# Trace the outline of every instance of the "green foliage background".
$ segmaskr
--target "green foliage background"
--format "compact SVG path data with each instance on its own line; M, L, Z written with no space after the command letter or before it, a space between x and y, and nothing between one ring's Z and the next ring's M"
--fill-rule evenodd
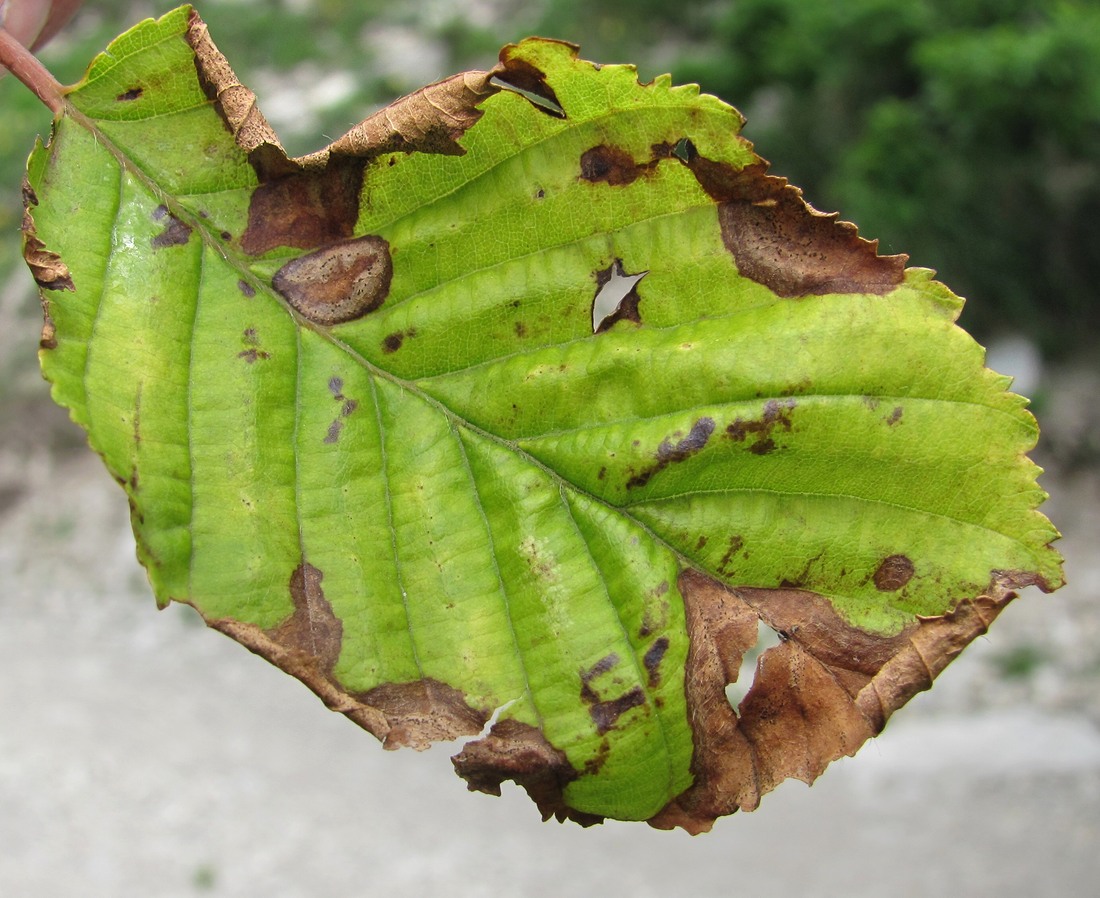
M492 64L500 44L534 33L576 41L587 59L638 63L643 79L670 70L677 82L695 81L740 108L750 120L745 132L779 173L802 187L813 205L859 223L863 235L879 238L885 251L908 251L914 264L933 267L955 291L971 299L961 323L983 341L1003 330L1030 332L1050 356L1077 347L1097 333L1100 313L1094 286L1100 280L1100 4L1090 0L747 0L728 3L655 0L569 0L387 3L380 0L208 0L197 5L242 78L265 99L264 84L305 82L336 69L349 73L355 87L302 121L305 131L280 130L292 152L313 150L376 107L434 77ZM32 135L47 130L47 112L10 77L0 80L0 232L0 282L6 282L18 256L19 182ZM140 18L165 12L176 3L105 0L90 4L42 56L64 83L77 81L86 62L114 36ZM378 49L394 36L414 38L407 66L378 66ZM432 48L427 61L416 47Z

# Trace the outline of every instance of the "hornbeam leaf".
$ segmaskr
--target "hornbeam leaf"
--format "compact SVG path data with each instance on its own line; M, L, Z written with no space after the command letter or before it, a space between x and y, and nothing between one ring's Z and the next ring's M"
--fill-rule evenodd
M45 302L42 369L129 498L139 554L160 603L189 603L214 627L280 666L391 748L477 735L453 759L471 788L496 793L505 779L524 785L544 813L588 823L607 816L700 832L790 776L812 781L833 758L852 754L986 626L1022 586L1056 589L1062 575L1029 451L1038 429L1008 380L983 368L983 350L954 323L963 301L901 256L882 256L848 224L814 210L737 135L743 120L731 106L663 77L641 85L633 68L584 63L572 45L536 38L505 47L494 70L456 75L392 104L316 154L291 160L193 11L185 7L120 36L67 94L50 140L29 159L25 250ZM779 634L736 709L725 697L762 623Z

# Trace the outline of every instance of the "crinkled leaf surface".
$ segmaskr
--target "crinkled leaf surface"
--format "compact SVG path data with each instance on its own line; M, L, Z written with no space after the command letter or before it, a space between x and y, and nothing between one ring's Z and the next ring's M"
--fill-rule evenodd
M900 256L883 257L850 226L811 209L751 151L734 108L663 78L642 86L631 67L582 63L570 45L534 39L504 49L496 70L461 74L393 104L314 156L290 161L194 13L184 8L121 36L69 93L51 139L29 161L26 255L44 291L43 365L58 401L69 408L130 498L139 554L161 603L188 602L212 625L306 682L325 702L394 747L478 734L501 705L493 728L454 757L470 787L495 792L506 778L524 785L546 815L640 819L699 832L792 775L810 781L834 758L852 753L984 628L1021 585L1058 586L1062 575L1029 460L1037 427L1005 379L983 368L983 352L954 322L962 301ZM761 657L752 687L735 711L724 694L764 622L784 638Z

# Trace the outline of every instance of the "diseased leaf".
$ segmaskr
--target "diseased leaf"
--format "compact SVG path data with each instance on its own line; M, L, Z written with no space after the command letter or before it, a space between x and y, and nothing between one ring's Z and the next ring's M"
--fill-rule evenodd
M852 754L986 626L1022 586L1058 587L1062 572L1027 452L1038 430L1006 379L982 368L983 352L954 322L962 301L900 256L883 256L850 225L812 209L737 136L742 120L729 105L663 78L641 86L632 68L579 62L574 46L535 38L504 49L497 68L446 79L384 109L317 154L290 160L194 14L186 7L121 36L69 93L50 142L30 157L25 252L44 294L43 371L129 497L139 552L160 603L190 603L210 624L289 672L392 749L482 733L453 759L471 788L496 793L505 779L525 786L544 814L590 822L609 816L698 832L792 776L811 782L833 758ZM782 638L762 655L752 686L735 710L725 697L763 622Z

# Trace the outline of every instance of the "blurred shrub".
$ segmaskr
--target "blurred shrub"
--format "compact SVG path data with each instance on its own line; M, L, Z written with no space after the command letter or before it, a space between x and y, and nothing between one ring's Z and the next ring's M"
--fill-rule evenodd
M388 34L415 34L437 48L443 67L427 80L466 68L490 66L500 45L534 32L581 43L584 57L606 62L636 62L644 79L670 69L678 82L693 81L738 106L750 120L746 130L774 169L802 187L810 203L858 222L864 235L880 238L884 252L907 251L913 264L932 267L958 292L971 298L962 322L983 339L1002 329L1030 331L1049 355L1080 345L1100 332L1100 6L1096 0L691 0L462 0L397 4L373 0L205 0L200 10L241 77L261 94L281 73L283 89L335 70L351 73L355 86L313 113L276 122L290 151L305 152L340 134L372 108L417 85L395 70L377 65ZM160 14L176 3L103 0L89 5L44 55L64 82L78 79L82 66L110 37L142 16ZM45 128L45 112L9 78L0 81L5 127L0 133L0 230L10 232L18 223L18 184L31 133ZM424 81L414 43L403 67ZM13 247L10 239L0 244L0 272Z

